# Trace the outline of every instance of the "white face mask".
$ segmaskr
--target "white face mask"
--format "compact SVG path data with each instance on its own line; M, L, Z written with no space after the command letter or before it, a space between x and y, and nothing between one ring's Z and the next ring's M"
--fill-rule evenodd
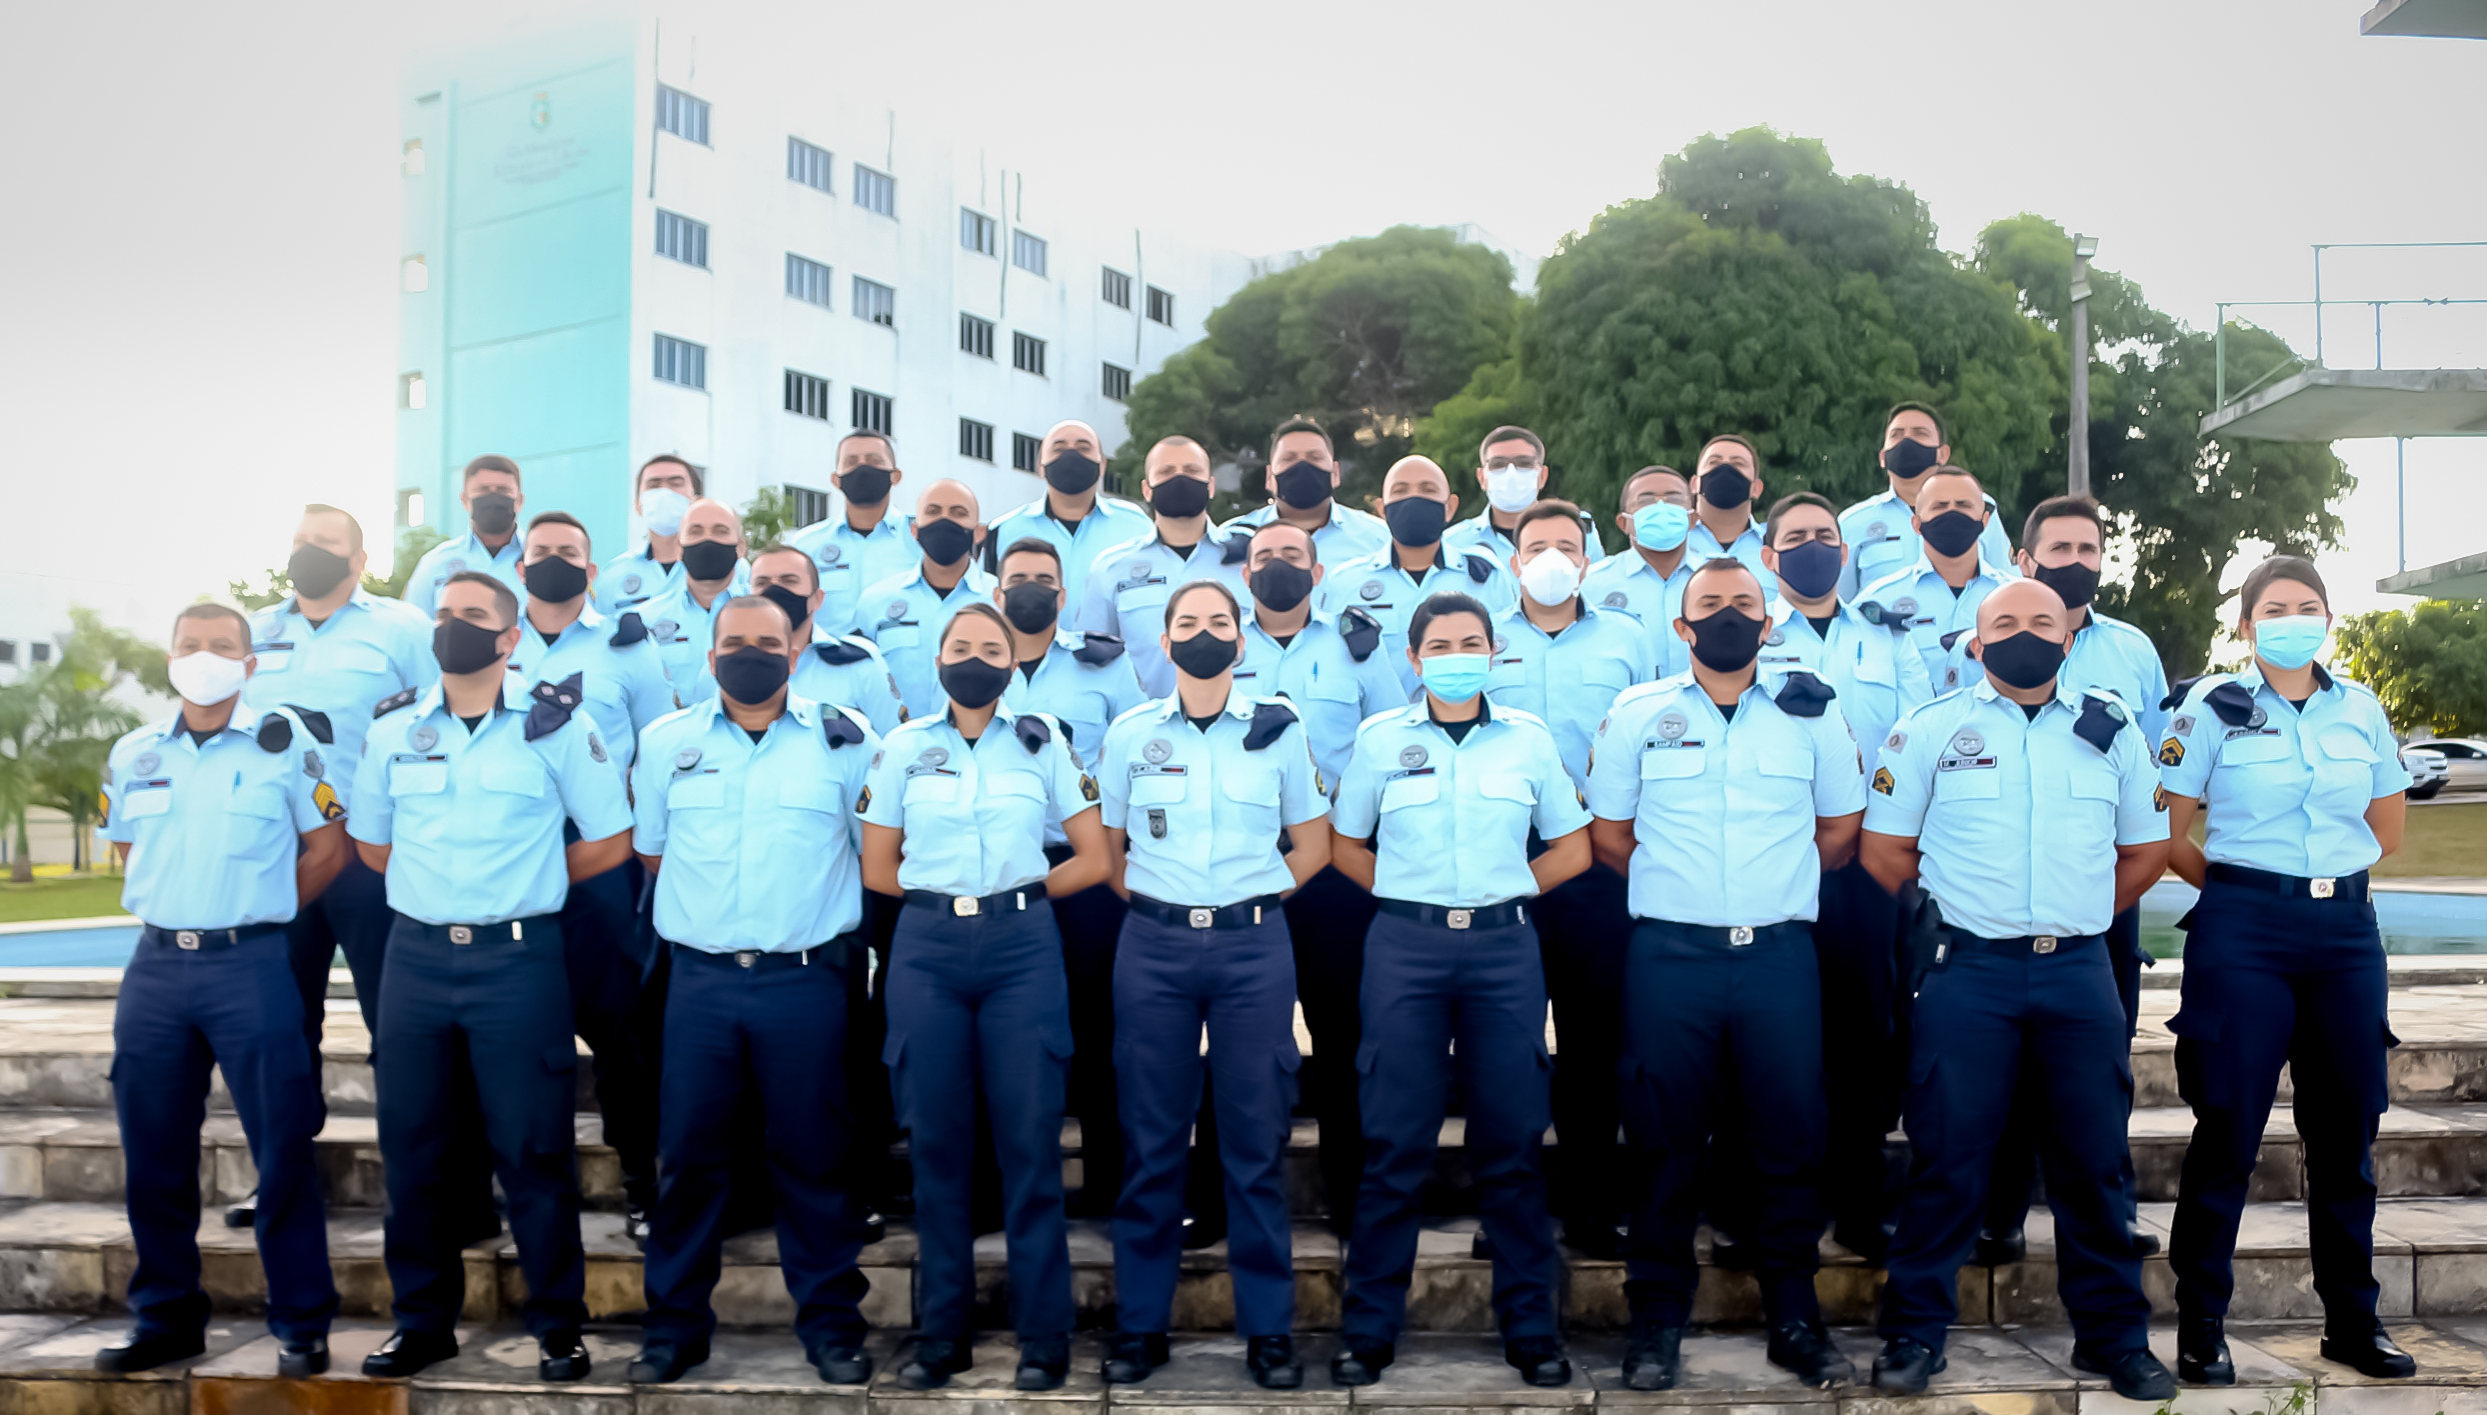
M659 488L642 493L641 501L641 519L647 530L656 535L669 537L679 534L690 504L689 499L671 488Z
M1543 607L1553 608L1568 602L1576 595L1583 576L1583 569L1560 549L1548 548L1523 564L1519 573L1520 586L1530 598Z
M172 685L182 698L195 705L212 706L236 696L249 674L244 660L228 658L203 650L170 659L167 672Z
M1484 477L1488 500L1495 510L1508 514L1515 514L1532 504L1538 497L1538 469L1511 467L1485 470Z

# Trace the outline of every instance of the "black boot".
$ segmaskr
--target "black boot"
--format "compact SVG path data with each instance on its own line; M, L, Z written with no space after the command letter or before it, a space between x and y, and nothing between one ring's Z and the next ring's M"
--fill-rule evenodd
M2114 1392L2127 1400L2155 1403L2173 1399L2177 1392L2176 1379L2146 1346L2113 1355L2093 1355L2076 1344L2070 1361L2076 1370L2107 1376Z
M459 1346L453 1333L400 1328L365 1359L362 1369L365 1375L383 1378L405 1378L414 1376L431 1365L453 1358L458 1354Z
M2179 1316L2177 1374L2187 1384L2223 1386L2233 1385L2236 1379L2233 1361L2224 1337L2224 1320L2218 1317L2198 1316Z
M1559 1338L1549 1336L1522 1338L1506 1342L1505 1361L1519 1372L1527 1384L1538 1387L1560 1387L1570 1384L1573 1372Z
M903 1388L913 1390L936 1389L947 1385L952 1375L965 1372L972 1366L972 1354L967 1342L928 1338L918 1338L907 1362L902 1363L896 1374L896 1381Z
M1358 1342L1351 1340L1331 1362L1331 1377L1335 1385L1346 1387L1367 1386L1379 1381L1382 1372L1395 1360L1394 1348L1387 1344Z
M1636 1321L1622 1363L1622 1373L1628 1388L1637 1391L1661 1391L1673 1389L1680 1373L1683 1326L1660 1327Z
M2328 1330L2319 1347L2322 1358L2348 1366L2371 1378L2390 1379L2408 1378L2416 1373L2416 1361L2392 1341L2379 1321L2368 1318L2366 1327L2342 1332Z
M1251 1337L1247 1351L1247 1370L1260 1387L1275 1390L1293 1390L1301 1387L1303 1376L1302 1363L1296 1354L1291 1335Z
M540 1340L539 1377L547 1382L572 1382L586 1379L592 1370L592 1359L576 1330L557 1329L546 1333Z
M135 1332L126 1341L97 1350L94 1359L95 1369L109 1373L131 1373L144 1371L202 1354L204 1349L203 1333Z
M1809 1387L1825 1389L1853 1384L1855 1377L1853 1364L1828 1337L1819 1321L1786 1322L1774 1328L1769 1339L1767 1356L1770 1362L1796 1375Z
M1948 1364L1945 1356L1911 1337L1890 1338L1874 1362L1872 1377L1874 1387L1885 1394L1902 1395L1918 1395L1925 1390L1932 1376L1944 1370Z
M1133 1384L1143 1381L1170 1359L1169 1337L1164 1333L1118 1332L1109 1341L1102 1365L1102 1378L1108 1384Z
M1975 1260L1978 1265L1992 1267L2021 1263L2026 1257L2026 1236L2024 1227L2016 1226L2008 1230L1981 1230L1976 1241Z
M279 1377L287 1379L305 1379L325 1373L330 1369L331 1359L325 1335L287 1339L280 1344L278 1370Z
M1059 1388L1066 1380L1069 1364L1069 1343L1067 1337L1022 1339L1015 1381L1016 1388L1023 1391L1045 1391Z
M632 1384L671 1384L708 1359L710 1352L707 1344L649 1342L629 1365L625 1378Z

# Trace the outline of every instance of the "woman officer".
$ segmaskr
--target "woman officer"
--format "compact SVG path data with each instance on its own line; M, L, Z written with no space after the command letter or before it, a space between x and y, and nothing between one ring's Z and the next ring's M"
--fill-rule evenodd
M1224 1172L1235 1317L1253 1379L1266 1388L1294 1389L1303 1375L1291 1339L1294 1299L1289 1211L1281 1173L1300 1058L1293 1032L1295 981L1290 935L1278 901L1326 865L1332 852L1326 801L1297 712L1282 699L1256 699L1232 691L1242 614L1225 585L1201 579L1179 587L1166 603L1160 643L1176 673L1174 693L1121 715L1108 731L1099 765L1107 834L1129 904L1114 963L1115 1062L1126 1153L1125 1180L1113 1222L1120 1327L1102 1365L1107 1382L1136 1383L1164 1362L1179 1261L1188 1144L1202 1091L1200 1040L1205 1023L1218 1149Z
M910 1131L920 1249L918 1342L896 1379L911 1390L940 1386L971 1365L969 1315L975 1282L970 1191L980 1084L1004 1181L1009 1288L1020 1353L1016 1384L1022 1390L1055 1389L1066 1376L1073 1315L1060 1154L1066 1065L1073 1051L1060 938L1048 901L1104 881L1109 867L1093 781L1081 774L1058 723L1041 713L1014 714L998 706L1013 667L1010 630L997 609L975 602L959 609L943 630L935 665L949 708L894 729L869 773L861 863L867 888L903 897L885 983L889 1029L882 1059L891 1067L899 1122ZM1049 872L1042 848L1048 816L1060 818L1073 853Z
M1431 1176L1451 1072L1444 1054L1454 1048L1467 1102L1467 1149L1495 1259L1494 1305L1510 1362L1532 1386L1564 1386L1572 1376L1558 1333L1556 1254L1539 1157L1550 1109L1544 973L1526 902L1590 867L1589 817L1549 728L1532 713L1491 705L1484 695L1495 637L1486 608L1464 593L1427 598L1409 620L1409 656L1424 687L1420 702L1369 718L1360 729L1336 801L1334 859L1341 872L1377 896L1378 911L1365 938L1361 1004L1364 1043L1357 1059L1366 1156L1346 1274L1344 1349L1331 1368L1338 1385L1371 1384L1392 1361L1417 1248L1420 1186ZM1531 829L1549 848L1530 860Z
M2197 1119L2184 1162L2171 1250L2180 1320L2178 1374L2189 1383L2232 1384L2236 1378L2223 1333L2241 1211L2283 1063L2295 1078L2294 1120L2304 1147L2314 1284L2327 1312L2321 1354L2374 1377L2410 1377L2416 1362L2392 1342L2377 1319L2372 1234L2377 1193L2370 1151L2386 1103L2387 975L2366 871L2401 843L2408 781L2383 709L2368 688L2334 677L2313 660L2332 622L2325 587L2311 563L2294 556L2272 556L2246 577L2237 632L2255 651L2245 671L2200 677L2185 690L2159 753L2177 873L2202 891L2189 917L2181 1009L2174 1019L2180 1086ZM2196 847L2188 834L2197 812L2205 812L2206 840Z

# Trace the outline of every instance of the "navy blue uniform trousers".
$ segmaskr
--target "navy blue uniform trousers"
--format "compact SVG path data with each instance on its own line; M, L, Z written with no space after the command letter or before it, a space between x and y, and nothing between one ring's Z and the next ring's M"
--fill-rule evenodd
M1633 930L1626 966L1624 1108L1639 1199L1627 1246L1627 1298L1635 1318L1671 1328L1688 1323L1698 1276L1695 1241L1702 1206L1705 1159L1722 1115L1740 1111L1764 1119L1746 1128L1753 1190L1747 1231L1736 1235L1754 1251L1766 1311L1772 1324L1819 1319L1814 1279L1824 1218L1818 1186L1827 1125L1819 973L1810 924L1800 920L1757 928L1750 944L1729 944L1723 930L1642 919Z
M1101 1219L1112 1214L1124 1166L1113 1061L1114 1018L1112 981L1116 948L1126 909L1123 899L1110 886L1099 884L1054 902L1053 908L1062 937L1075 1053L1070 1064L1066 1096L1068 1110L1080 1122L1081 1184L1074 1210ZM1047 847L1048 864L1058 865L1071 856L1068 845Z
M1283 901L1293 956L1296 986L1313 1051L1303 1077L1304 1096L1318 1125L1318 1165L1330 1227L1342 1237L1349 1234L1364 1167L1358 1081L1353 1064L1361 1042L1361 973L1364 939L1377 909L1371 895L1328 865Z
M662 974L649 966L654 934L642 930L637 904L645 869L633 859L592 878L571 883L560 919L578 1037L589 1045L605 1142L617 1151L630 1205L643 1211L655 1202L657 1186L658 1079L664 1042ZM657 974L657 987L646 986L652 972ZM570 825L564 839L577 834Z
M1169 925L1133 913L1125 921L1115 960L1115 1061L1127 1159L1123 1187L1113 1220L1119 1326L1129 1332L1167 1332L1180 1263L1184 1187L1194 1120L1200 1109L1204 1068L1199 1046L1204 1026L1228 1221L1228 1239L1237 1331L1247 1337L1288 1335L1294 1306L1290 1219L1282 1172L1301 1057L1293 1031L1296 974L1286 916L1270 906L1259 924L1211 930Z
M2015 1099L2002 1140L1998 1144L1990 1182L1984 1228L2000 1234L2022 1227L2031 1200L2038 1162L2038 1144L2033 1130L2042 1101L2025 1079L2022 1091ZM2146 955L2140 941L2139 906L2114 915L2105 939L2109 957L2115 968L2119 995L2124 1007L2128 1043L2137 1030L2140 977ZM2137 1201L2138 1195L2128 1149L2124 1176L2129 1196Z
M348 862L328 886L287 925L292 970L303 1002L305 1026L316 1047L322 1028L330 971L341 949L354 983L358 1006L370 1036L377 1037L381 973L387 941L396 916L387 905L385 879L350 851Z
M856 1129L846 1087L847 969L864 965L859 935L850 934L812 951L803 964L743 967L736 956L675 946L665 1018L661 1141L662 1179L647 1246L645 1335L650 1343L706 1344L716 1325L710 1299L719 1278L739 1106L756 1095L776 1202L776 1228L784 1280L797 1305L796 1330L806 1349L861 1345L867 1329L858 1307L868 1285L856 1265L860 1245Z
M1983 1217L1993 1156L2022 1077L2032 1077L2042 1105L2037 1130L2046 1189L2055 1224L2059 1291L2080 1347L2111 1356L2145 1346L2148 1305L2127 1227L2132 1211L2126 1180L2126 1133L2132 1093L2129 1047L2114 968L2099 935L2061 938L2052 953L2036 954L2027 941L1991 943L1948 929L1948 960L1927 975L1914 998L1910 1083L1903 1116L1912 1151L1911 1172L1889 1257L1879 1329L1886 1338L1909 1337L1940 1351L1957 1310L1957 1272L1970 1255Z
M2371 902L2351 899L2291 899L2213 880L2190 915L2180 1013L2172 1020L2181 1093L2197 1118L2184 1162L2170 1252L2181 1313L2224 1317L2233 1289L2233 1259L2240 1217L2282 1063L2289 1063L2294 1087L2293 1115L2305 1156L2310 1247L2315 1289L2333 1326L2355 1334L2367 1329L2377 1305L2372 1236L2377 1190L2370 1149L2388 1101L2387 1050L2398 1042L2389 1031L2386 963Z
M1613 1225L1623 1218L1626 1162L1618 1138L1622 1113L1617 1069L1622 1057L1625 963L1633 926L1625 877L1605 865L1592 865L1589 870L1540 896L1528 909L1539 936L1544 975L1559 1043L1552 1073L1551 1106L1559 1146L1549 1167L1550 1200L1568 1223L1587 1228Z
M882 1059L890 1067L898 1121L909 1133L919 1251L916 1324L927 1338L962 1341L968 1336L976 1286L971 1194L980 1090L1003 1182L1009 1299L1013 1324L1022 1339L1066 1336L1074 1324L1060 1146L1067 1067L1073 1051L1060 935L1040 883L1026 887L1024 909L988 903L978 916L959 917L939 906L906 904L895 931L885 983L887 1030Z
M1528 924L1461 931L1385 912L1377 914L1365 940L1363 975L1363 1039L1357 1057L1366 1164L1345 1274L1343 1329L1350 1342L1396 1343L1402 1328L1419 1233L1419 1189L1432 1174L1454 1064L1465 1095L1466 1151L1485 1231L1494 1245L1493 1307L1506 1340L1553 1336L1559 1331L1555 1291L1560 1262L1554 1245L1540 1160L1550 1109L1545 990L1537 936Z
M184 950L148 931L125 970L116 1003L111 1074L125 1166L125 1193L136 1258L127 1299L141 1333L199 1334L208 1322L210 1303L199 1284L200 1146L211 1068L221 1068L259 1175L256 1239L266 1277L271 1332L288 1339L325 1335L339 1304L330 1273L313 1140L325 1121L316 1055L307 1041L284 927L272 925L249 930L231 947Z
M474 943L452 944L449 929L400 917L391 934L382 975L381 1029L376 1046L379 1128L388 1195L385 1254L401 1328L447 1332L457 1321L464 1294L464 1269L452 1205L465 1186L453 1156L460 1093L472 1088L529 1291L522 1315L531 1333L577 1328L585 1318L579 1193L575 1170L576 1042L559 917L550 914L518 922L524 937L512 941L509 925L476 926Z

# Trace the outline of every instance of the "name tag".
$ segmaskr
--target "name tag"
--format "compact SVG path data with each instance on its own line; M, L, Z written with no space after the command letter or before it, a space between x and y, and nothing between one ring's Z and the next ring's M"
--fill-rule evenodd
M1702 739L1670 739L1659 738L1646 741L1643 750L1690 749L1701 749L1705 744Z
M121 816L125 819L140 819L165 815L171 810L171 779L154 779L130 783L124 787L120 803Z
M1976 757L1950 755L1937 758L1937 768L1938 772L1984 769L1994 769L1997 765L1997 758L1993 756L1980 756Z

